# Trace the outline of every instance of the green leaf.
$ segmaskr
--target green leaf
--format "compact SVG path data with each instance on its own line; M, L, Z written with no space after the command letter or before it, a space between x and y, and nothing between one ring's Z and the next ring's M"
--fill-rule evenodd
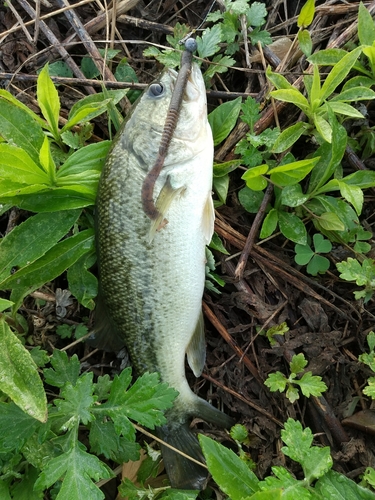
M295 262L299 265L304 265L308 264L314 255L314 253L308 244L304 245L296 244L295 246L295 250L296 254L294 258Z
M343 102L335 102L329 101L329 104L332 110L337 114L339 114L353 118L363 119L365 117L359 111L352 106L347 104ZM323 108L324 110L324 105Z
M349 73L358 58L361 51L361 47L358 47L344 56L339 62L338 61L328 75L322 87L321 92L320 98L322 102L329 97L335 90L338 86L346 77Z
M306 98L305 98L301 92L294 88L290 88L286 89L282 89L273 91L269 94L273 97L279 100L284 102L288 102L293 104L300 108L307 116L311 116L311 110L310 105Z
M28 294L40 287L45 283L54 279L59 276L69 267L73 264L84 254L93 250L94 242L93 230L88 229L64 240L53 247L41 257L29 265L16 272L1 283L1 289L6 289L10 288L22 290L22 294Z
M350 203L351 203L356 211L357 215L361 215L364 199L364 195L362 190L360 187L353 185L349 185L342 181L338 181L341 195Z
M241 107L241 99L240 97L232 101L229 101L220 105L213 111L208 115L208 120L210 124L213 134L214 141L214 145L220 144L229 134L234 127L236 123Z
M349 102L354 101L356 102L362 100L371 100L375 98L375 93L372 89L361 86L354 86L342 91L331 99L330 99L329 103L332 108L332 102ZM365 77L359 77L362 79Z
M271 150L275 153L280 153L288 149L293 146L303 133L307 131L308 125L302 122L299 122L289 127L282 132L276 140Z
M356 186L362 189L364 189L375 186L375 172L368 170L362 170L353 173L343 178L342 181L351 186Z
M216 442L210 438L200 434L198 437L208 468L214 479L224 493L228 495L233 500L241 500L248 497L254 493L259 489L258 485L259 481L255 475L237 455L231 450Z
M18 147L3 143L4 144L0 144L0 174L2 179L10 181L12 186L20 187L24 184L44 184L49 185L50 181L49 177L38 164L33 161L26 151ZM0 188L0 197L6 195L9 190L5 181Z
M301 50L306 57L310 57L312 50L312 40L309 31L305 29L298 31L298 39ZM314 2L314 0L311 1Z
M25 109L19 107L12 102L0 98L0 136L13 145L23 149L28 156L32 159L34 163L38 163L39 159L39 151L44 139L44 134L40 124L33 119ZM0 97L3 97L6 91L0 89ZM9 96L18 103L13 96Z
M297 355L293 355L292 359L290 363L290 368L291 372L297 374L301 372L306 367L307 363L308 363L303 354L304 353L301 353Z
M374 21L371 15L367 9L361 1L360 3L358 13L358 37L361 45L367 45L372 46L375 41L375 26Z
M111 470L95 456L87 453L82 449L77 442L71 449L64 453L50 460L47 465L40 474L38 479L35 484L35 490L42 490L51 486L59 480L63 478L60 490L55 500L88 500L104 500L104 495L98 487L91 480L97 481L113 477Z
M60 419L63 415L67 421L66 429L72 428L80 423L86 425L95 418L91 411L91 407L95 404L97 397L93 395L94 388L93 381L93 373L91 372L80 376L74 385L69 382L65 383L60 394L60 398L56 398L53 402L57 409Z
M332 245L330 241L325 239L322 234L316 233L313 237L315 251L318 253L329 253L332 249Z
M296 380L295 383L298 383L304 396L310 397L310 395L317 396L321 396L321 394L327 390L327 385L323 382L321 377L313 375L311 371L305 373L299 381Z
M13 302L6 299L4 299L0 298L0 312L4 312L3 311L8 309L11 308L14 303Z
M37 85L37 100L43 115L50 127L55 139L59 138L59 132L58 125L60 109L60 102L57 90L50 77L47 63L38 76Z
M293 86L285 77L278 73L272 72L270 66L268 66L266 71L266 75L267 77L276 88L277 89L291 90L293 91L297 90Z
M213 180L213 187L219 198L222 203L225 204L229 187L229 176L227 173L226 175L219 177L214 177Z
M293 207L300 206L308 200L309 196L302 193L302 189L300 184L295 184L293 185L289 185L285 186L281 193L281 203L286 206Z
M335 264L340 273L340 278L349 281L355 281L357 285L361 286L367 284L367 282L373 280L375 277L375 264L374 260L370 259L364 259L362 264L356 259L350 257L346 259L348 260Z
M241 204L249 213L256 213L258 212L264 197L264 193L261 191L257 191L251 190L246 186L238 192L238 197Z
M93 310L95 306L94 299L97 295L98 291L98 280L88 269L93 266L96 260L95 252L91 254L87 253L77 260L76 263L69 267L67 274L68 282L70 291L84 307Z
M257 103L255 99L251 97L247 97L246 101L241 105L241 112L242 110L241 120L249 125L250 131L253 131L254 125L258 120L260 116L260 107L259 103Z
M66 352L55 349L50 361L53 368L47 368L43 371L45 378L47 384L61 388L67 383L69 383L74 386L78 379L80 371L80 363L76 354L68 358Z
M321 136L326 142L331 143L332 141L332 129L330 123L321 116L317 114L314 114L313 118L314 124L317 130Z
M233 171L244 162L240 159L221 163L214 163L213 168L213 173L214 177L220 177L224 176Z
M263 190L267 185L267 181L261 176L268 172L269 168L268 165L261 165L249 169L243 174L241 178L246 181L247 186L255 191Z
M42 422L47 421L47 401L42 382L38 373L37 368L30 354L25 348L15 334L14 335L5 321L3 317L0 320L0 349L1 353L0 364L0 389L12 399L16 405L20 407L25 413Z
M283 392L285 391L287 383L287 379L286 378L281 372L277 371L278 372L269 374L264 383L272 392L277 392L275 391Z
M210 243L209 246L209 247L222 253L226 255L229 255L229 253L224 246L220 238L217 234L218 233L214 232Z
M265 19L267 15L267 10L264 3L258 2L252 2L251 5L247 9L245 13L247 18L247 20L250 26L257 27L261 26L265 23Z
M71 78L75 77L72 71L65 61L57 61L49 65L49 75L52 76L57 76L67 78Z
M270 169L269 172L271 181L276 184L282 186L288 186L296 184L306 177L318 162L320 158L318 157L293 162Z
M42 424L37 420L26 413L14 403L6 403L0 402L0 426L1 430L0 435L0 444L2 452L6 452L12 450L19 451L24 444L26 440L30 438L36 431L42 427Z
M56 166L52 157L50 147L50 143L47 137L45 137L43 144L40 150L39 161L40 159L40 164L48 176L49 180L49 184L54 185L56 176Z
M219 44L222 36L221 29L220 25L216 24L211 28L206 28L203 33L201 38L199 35L196 39L197 45L197 50L200 58L206 58L212 56L220 50Z
M273 233L276 229L278 221L279 213L276 209L272 208L265 218L263 222L260 234L260 238L263 239L267 238L273 234Z
M325 212L320 215L318 221L320 227L326 230L331 231L343 231L345 228L345 226L341 220L336 213L332 212Z
M304 4L298 17L297 24L298 27L306 27L310 25L314 17L315 11L315 0L307 0L305 4Z
M30 264L42 256L56 244L69 230L77 220L80 214L80 210L72 210L53 213L38 214L29 218L24 222L13 229L10 233L0 240L0 282L11 276L11 271L16 268L21 269Z
M375 500L375 494L371 491L362 487L342 474L332 470L330 470L317 481L315 485L315 490L317 494L321 495L321 498L327 499L329 498L333 500Z
M280 230L285 237L296 243L303 245L307 244L307 234L306 229L301 219L294 214L282 211L278 211L278 219Z
M282 448L283 453L288 456L293 460L302 463L309 451L313 440L313 436L310 428L303 429L301 423L290 418L284 423L284 428L281 432L281 437L286 446Z

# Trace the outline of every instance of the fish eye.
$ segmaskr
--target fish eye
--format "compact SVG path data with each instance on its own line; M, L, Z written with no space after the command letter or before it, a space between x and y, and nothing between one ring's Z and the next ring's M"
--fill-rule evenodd
M161 83L157 82L159 83L154 83L150 85L148 92L148 94L152 97L160 97L163 95L164 91L164 87Z

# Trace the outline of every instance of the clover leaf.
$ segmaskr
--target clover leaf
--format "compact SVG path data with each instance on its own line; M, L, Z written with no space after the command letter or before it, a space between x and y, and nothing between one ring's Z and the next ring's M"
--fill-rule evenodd
M296 244L295 247L295 262L300 265L307 265L306 271L315 277L318 273L325 273L328 269L330 265L330 261L325 257L318 254L323 253L329 253L332 249L332 245L330 241L325 239L323 235L316 233L313 237L313 241L314 251L309 244L304 245Z

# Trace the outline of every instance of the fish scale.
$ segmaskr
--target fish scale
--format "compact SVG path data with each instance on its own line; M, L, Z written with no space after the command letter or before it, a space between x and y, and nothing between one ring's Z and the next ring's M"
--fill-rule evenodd
M194 394L188 385L185 374L185 355L196 376L200 375L204 365L205 349L201 306L205 277L205 245L210 241L213 230L214 213L211 195L213 148L212 134L207 119L205 88L201 72L197 65L193 65L186 88L178 121L161 172L156 181L153 192L155 205L160 213L159 220L152 221L145 213L142 204L142 185L156 158L166 116L176 78L176 72L168 69L162 74L158 89L162 88L162 95L154 96L152 84L135 105L119 131L104 167L99 185L96 221L101 303L98 307L96 334L97 342L103 346L106 342L118 348L121 343L125 343L138 376L146 371L159 373L161 380L177 390L179 394L172 408L166 414L167 424L158 430L159 437L200 461L202 456L198 441L189 428L190 417L197 416L222 426L230 426L231 419ZM202 489L208 476L206 470L162 446L164 462L173 488Z

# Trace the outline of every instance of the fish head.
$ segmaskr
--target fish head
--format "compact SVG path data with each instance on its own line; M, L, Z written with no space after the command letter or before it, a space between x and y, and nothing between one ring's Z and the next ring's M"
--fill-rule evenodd
M142 169L148 171L152 168L158 153L166 119L177 77L177 72L171 69L165 69L159 79L150 85L133 108L129 117L126 121L125 128L119 136L124 149L131 149L138 159ZM206 91L201 71L198 66L194 63L185 89L176 127L168 149L168 153L164 162L165 168L169 165L188 161L209 145L213 148L211 131L208 124L207 117Z

